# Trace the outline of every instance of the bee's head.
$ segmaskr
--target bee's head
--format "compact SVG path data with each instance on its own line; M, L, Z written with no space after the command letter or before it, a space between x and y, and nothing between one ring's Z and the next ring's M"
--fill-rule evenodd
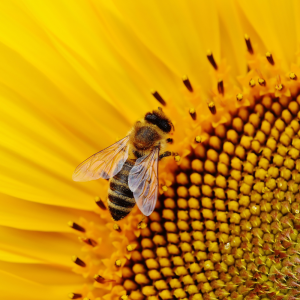
M155 125L159 128L165 133L170 133L173 128L174 131L174 127L171 121L169 120L160 107L159 106L158 110L154 110L153 112L148 112L145 116L145 121Z

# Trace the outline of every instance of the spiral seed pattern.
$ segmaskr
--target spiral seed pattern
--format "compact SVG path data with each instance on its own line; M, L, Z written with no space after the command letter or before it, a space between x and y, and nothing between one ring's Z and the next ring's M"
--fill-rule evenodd
M284 101L269 97L265 97L250 110L241 108L228 126L222 125L218 126L206 141L198 145L192 154L182 160L176 174L176 183L165 191L156 210L149 218L147 228L142 229L138 247L132 254L132 265L124 268L125 287L131 299L239 299L298 299L300 291L300 236L298 231L300 227L300 195L299 191L300 175L300 141L299 108L300 98Z

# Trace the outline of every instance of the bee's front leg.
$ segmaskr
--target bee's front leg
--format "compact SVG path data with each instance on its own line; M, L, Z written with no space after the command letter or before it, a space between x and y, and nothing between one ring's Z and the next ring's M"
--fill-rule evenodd
M160 160L165 157L171 156L175 156L176 154L176 153L168 151L165 152L160 155L159 156L159 160Z

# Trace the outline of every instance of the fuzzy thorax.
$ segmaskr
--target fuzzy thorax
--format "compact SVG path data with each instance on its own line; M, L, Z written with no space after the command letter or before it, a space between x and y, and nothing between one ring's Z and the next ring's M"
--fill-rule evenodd
M160 155L163 152L166 146L166 141L168 134L164 132L155 125L151 124L143 120L138 122L137 122L133 128L130 133L130 145L129 152L132 159L137 158L150 154L155 147L159 147L160 151Z

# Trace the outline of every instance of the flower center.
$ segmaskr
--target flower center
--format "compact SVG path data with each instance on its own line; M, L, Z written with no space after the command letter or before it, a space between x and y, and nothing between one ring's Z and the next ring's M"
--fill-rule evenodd
M132 299L145 296L158 296L162 299L190 299L220 299L229 297L233 299L254 299L258 296L279 299L297 296L300 292L300 250L298 233L300 217L299 171L300 165L299 153L300 147L298 112L300 97L282 103L281 99L265 96L251 109L241 109L231 122L230 126L218 126L205 143L200 144L188 157L182 160L176 175L176 183L165 192L160 202L162 206L151 215L148 228L142 230L139 249L132 259L132 272L125 282L125 287L133 295Z
M127 230L128 240L117 239L124 227L111 223L111 229L121 251L115 251L106 263L108 272L103 269L99 272L97 265L90 254L87 261L74 257L74 261L78 267L87 279L94 275L95 289L92 294L87 292L72 294L71 300L87 296L91 298L110 292L113 286L118 288L116 295L124 300L129 299L213 299L296 299L300 293L300 251L298 231L300 227L300 195L299 191L300 175L300 146L299 103L297 75L292 71L286 79L278 68L272 54L268 52L264 58L257 56L248 36L244 36L250 57L248 61L251 69L241 80L244 89L238 90L226 82L225 67L217 64L211 52L206 55L216 75L215 96L204 104L207 110L203 111L203 102L199 102L196 89L186 76L182 79L189 94L189 108L184 112L187 118L186 125L190 130L187 139L184 131L180 146L181 159L178 155L170 164L178 166L172 173L169 180L167 174L161 178L161 195L155 211L142 223L138 214L133 214L127 222L131 227ZM98 247L102 242L94 229L86 230L84 224L73 224L72 227L82 234L81 239L90 249ZM161 104L167 103L158 92L154 90L153 95ZM216 124L204 130L206 122ZM105 207L102 202L99 206L103 211ZM254 69L259 64L260 70ZM184 153L182 144L187 149Z

